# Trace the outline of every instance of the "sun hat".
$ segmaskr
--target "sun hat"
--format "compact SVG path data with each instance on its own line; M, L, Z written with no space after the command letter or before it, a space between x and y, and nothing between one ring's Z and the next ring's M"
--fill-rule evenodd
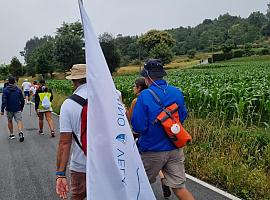
M67 73L71 74L65 78L69 80L81 79L86 78L86 64L75 64L75 66L74 64L70 70L71 71Z
M161 62L159 59L149 59L144 65L143 69L140 74L142 75L140 76L146 77L159 78L163 77L167 75Z

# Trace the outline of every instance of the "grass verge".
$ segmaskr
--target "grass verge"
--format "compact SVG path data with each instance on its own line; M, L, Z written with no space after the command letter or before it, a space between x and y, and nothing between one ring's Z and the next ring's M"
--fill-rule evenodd
M232 124L230 125L226 125L210 117L207 119L199 119L191 116L185 125L192 135L193 137L193 144L186 148L186 169L188 173L198 178L225 190L243 199L251 200L252 199L270 199L270 130L253 127L247 129L247 128Z

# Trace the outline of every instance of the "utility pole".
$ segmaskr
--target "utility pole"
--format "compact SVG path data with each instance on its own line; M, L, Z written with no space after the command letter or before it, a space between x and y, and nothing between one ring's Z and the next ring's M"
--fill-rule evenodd
M139 58L139 71L141 74L141 54L140 45L139 47L139 52L138 50Z
M212 64L213 62L213 38L212 40Z

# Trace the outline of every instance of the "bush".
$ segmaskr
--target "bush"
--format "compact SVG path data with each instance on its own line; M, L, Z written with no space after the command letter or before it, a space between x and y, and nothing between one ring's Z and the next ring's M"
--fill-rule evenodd
M217 53L213 54L213 62L219 61L228 60L233 58L233 53L232 52L228 52L226 53Z
M245 53L245 51L241 49L236 49L238 50L233 51L233 57L236 58L243 57L243 56Z
M256 55L268 55L269 53L269 49L267 48L259 48L258 50L257 48Z

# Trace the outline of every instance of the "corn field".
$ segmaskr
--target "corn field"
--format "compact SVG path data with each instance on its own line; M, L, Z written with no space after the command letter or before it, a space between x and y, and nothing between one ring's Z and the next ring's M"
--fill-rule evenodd
M210 114L212 114L221 119L227 121L236 121L241 124L263 126L269 127L270 119L270 61L265 60L261 61L239 62L224 64L203 65L203 70L197 67L193 69L183 70L177 70L169 71L168 75L166 78L170 84L180 88L183 92L188 110L199 117L205 117ZM129 105L134 97L132 90L134 80L138 77L135 75L129 75L127 76L116 76L114 79L116 86L122 93L123 98L126 105ZM57 91L67 94L71 94L72 92L71 82L64 80L52 80L47 82L51 88Z

